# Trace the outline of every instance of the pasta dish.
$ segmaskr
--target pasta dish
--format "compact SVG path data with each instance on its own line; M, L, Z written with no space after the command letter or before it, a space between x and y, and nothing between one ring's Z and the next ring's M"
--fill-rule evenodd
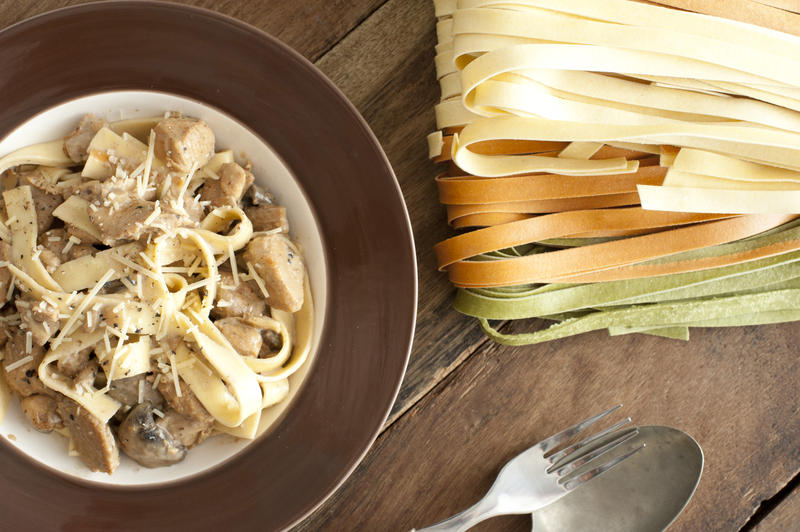
M290 388L288 377L305 363L310 349L312 302L302 254L290 237L286 211L266 189L255 184L249 163L237 164L231 150L215 152L215 134L204 121L167 112L163 117L109 122L86 114L72 133L58 140L26 147L0 158L0 181L3 207L0 211L0 338L2 374L9 389L20 398L23 413L37 431L58 433L69 439L69 448L93 471L112 473L120 462L120 451L145 467L163 467L179 462L191 448L218 431L249 440L259 435L262 410L286 400Z

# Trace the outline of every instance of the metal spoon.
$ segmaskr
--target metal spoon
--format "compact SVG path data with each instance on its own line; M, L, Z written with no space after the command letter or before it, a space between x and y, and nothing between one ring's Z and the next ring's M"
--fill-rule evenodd
M639 426L639 434L613 452L623 454L632 447L645 443L645 448L611 471L532 514L534 532L564 531L579 532L601 530L605 532L660 532L666 529L681 512L691 498L700 479L704 462L702 450L695 440L680 430L663 426Z

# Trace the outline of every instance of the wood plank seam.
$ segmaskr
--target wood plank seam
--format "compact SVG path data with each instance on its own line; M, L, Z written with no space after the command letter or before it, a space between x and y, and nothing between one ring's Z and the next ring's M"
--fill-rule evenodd
M783 486L772 496L762 500L751 516L740 529L740 532L747 532L760 529L759 525L772 513L781 508L783 502L795 492L800 492L800 472L799 472Z
M338 46L353 32L359 28L362 24L370 18L390 0L383 0L380 4L376 6L370 11L359 19L351 28L338 39L330 44L324 51L320 52L316 58L309 58L315 65L324 59L324 57L334 50Z

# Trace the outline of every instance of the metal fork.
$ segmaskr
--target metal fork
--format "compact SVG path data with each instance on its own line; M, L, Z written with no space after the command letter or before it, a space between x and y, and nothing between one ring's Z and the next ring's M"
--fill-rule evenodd
M609 470L641 449L644 445L639 446L616 457L608 459L607 453L639 433L637 428L620 429L632 420L627 418L606 429L584 439L557 452L550 451L586 429L622 406L617 405L550 437L536 444L509 461L501 470L494 484L483 498L470 508L439 523L419 530L418 532L461 532L492 516L515 514L528 514L555 501L574 489ZM591 469L576 474L577 470L591 461Z

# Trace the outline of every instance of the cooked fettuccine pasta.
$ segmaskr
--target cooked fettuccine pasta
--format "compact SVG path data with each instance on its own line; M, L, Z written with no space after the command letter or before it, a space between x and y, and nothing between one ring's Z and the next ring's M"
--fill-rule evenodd
M3 348L2 373L10 390L19 396L24 413L38 431L61 433L90 470L112 473L119 463L119 449L144 467L168 466L183 459L189 449L217 431L252 440L264 427L260 422L263 409L285 401L290 391L289 377L307 362L311 343L312 300L302 255L290 238L285 208L275 203L269 192L255 184L249 165L236 164L231 150L215 152L214 132L202 121L168 112L164 117L110 123L88 114L65 139L27 147L0 158L3 207L0 211L0 344Z

